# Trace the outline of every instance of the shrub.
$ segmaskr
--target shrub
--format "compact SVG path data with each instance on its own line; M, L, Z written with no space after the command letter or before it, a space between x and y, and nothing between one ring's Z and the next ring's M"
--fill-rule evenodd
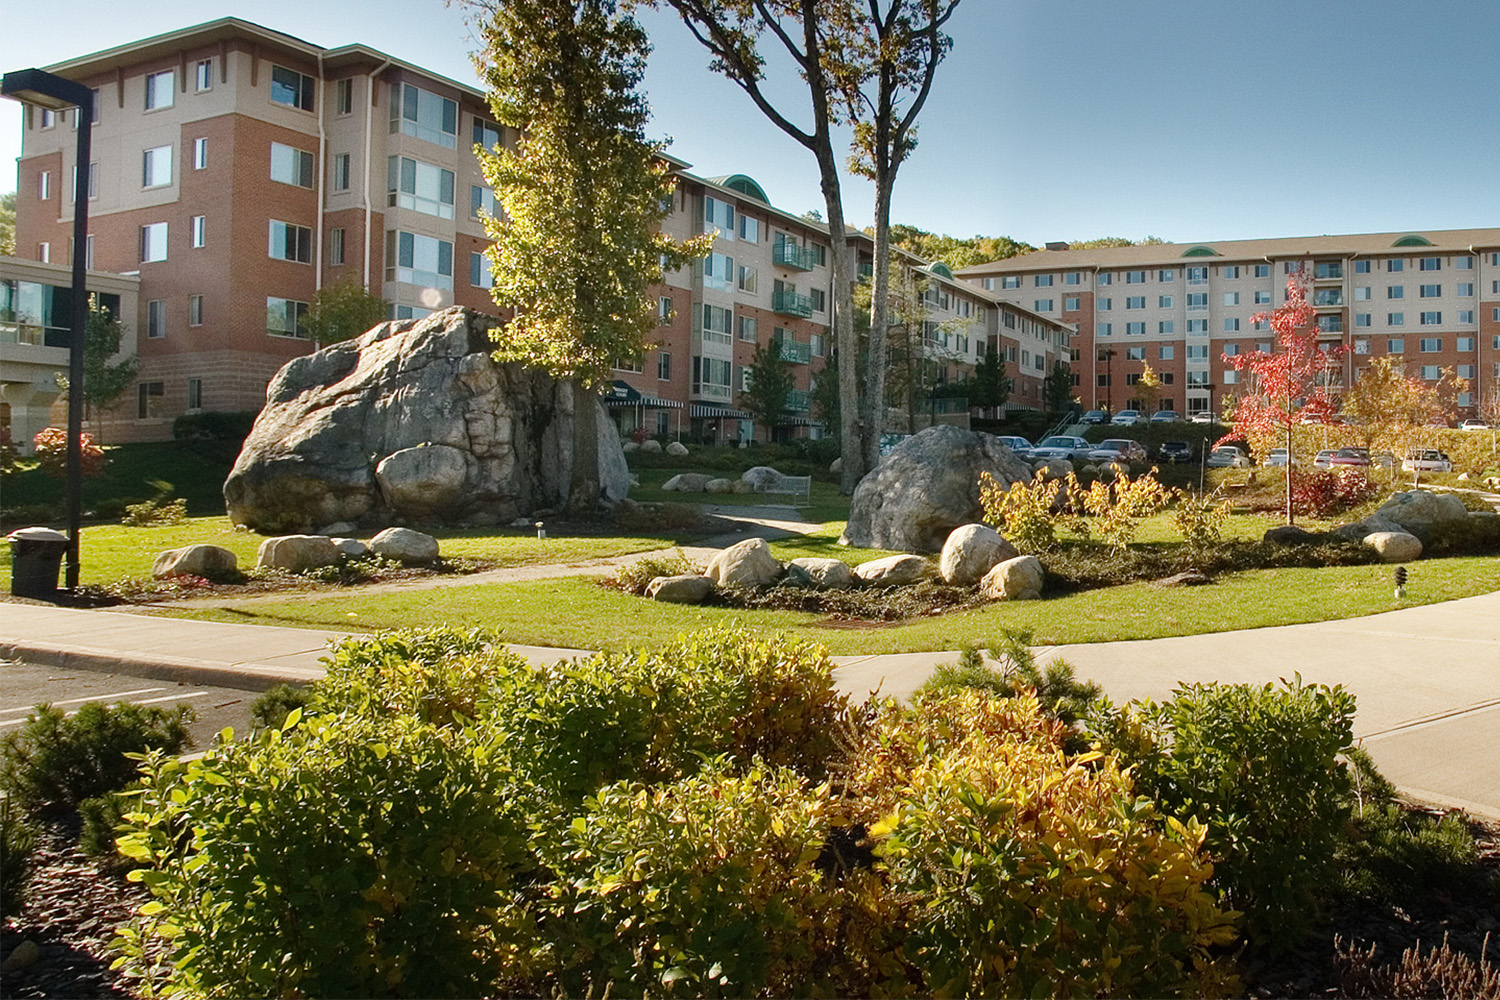
M702 573L704 567L689 560L679 547L673 557L647 556L628 564L621 565L612 577L601 579L603 585L638 596L644 596L651 581L658 577L682 575L697 575Z
M980 500L985 523L997 529L1006 539L1026 552L1041 552L1052 548L1055 543L1055 526L1058 520L1055 508L1066 505L1071 497L1079 491L1078 481L1071 472L1065 480L1048 480L1043 472L1037 472L1030 483L1015 482L1004 490L988 472L983 472L980 479Z
M9 795L0 795L0 921L18 914L25 902L26 885L29 880L36 843L36 831L25 814Z
M1483 955L1477 960L1452 949L1445 936L1442 946L1424 952L1419 944L1404 950L1398 965L1381 964L1376 957L1377 945L1371 944L1367 950L1355 944L1336 940L1335 965L1338 973L1339 995L1354 998L1500 997L1500 968Z
M1109 545L1118 549L1126 549L1134 539L1141 520L1161 510L1170 502L1172 494L1161 485L1153 470L1135 479L1122 472L1111 481L1100 480L1091 484L1088 489L1076 491L1076 503L1093 518L1101 538Z
M68 434L63 428L49 427L38 433L33 440L36 457L43 472L60 477L65 476L68 445ZM80 432L81 463L82 475L86 478L103 476L107 460L102 450L94 441L93 437L85 432Z
M189 743L187 723L195 717L192 709L182 704L172 709L123 703L112 706L88 701L72 717L51 705L38 705L19 730L6 735L0 743L0 784L26 808L71 808L88 799L122 789L137 777L137 762L130 755L156 750L175 755Z
M1143 703L1118 720L1112 743L1121 748L1134 768L1139 788L1172 816L1196 819L1208 827L1207 845L1215 866L1214 883L1227 903L1243 912L1250 942L1277 950L1294 944L1309 925L1316 903L1333 878L1339 834L1348 815L1349 775L1339 757L1351 748L1355 698L1340 686L1304 685L1299 677L1281 687L1195 683L1179 689L1165 704Z
M1381 490L1362 469L1343 467L1335 470L1304 470L1298 467L1292 470L1290 485L1293 513L1322 518L1342 512L1374 498Z
M438 727L408 716L379 720L318 716L302 721L294 711L283 730L261 730L242 742L216 744L204 757L186 762L154 755L146 764L143 798L119 844L123 853L148 867L131 872L154 896L116 941L121 966L146 995L235 996L489 996L535 924L510 925L510 894L533 865L524 808L502 759L500 734Z
M1177 502L1171 513L1171 517L1189 551L1195 554L1206 553L1221 543L1223 526L1229 516L1230 510L1228 501L1220 497L1217 490L1212 493L1196 495L1179 489L1176 493Z
M315 699L315 693L310 687L283 683L266 690L256 698L251 707L251 714L257 728L268 728L281 729L289 713L296 709L306 710Z
M205 411L180 415L173 422L173 438L180 441L220 441L231 442L237 447L241 445L252 429L258 411Z
M617 508L613 514L616 523L622 530L636 532L697 531L703 526L704 517L701 507L695 504L666 502L649 504L633 504Z
M84 800L77 805L82 824L79 840L79 848L87 855L98 858L108 858L117 855L115 840L127 814L139 796L128 791L114 792Z
M150 500L126 506L122 524L137 527L168 526L178 524L187 519L186 502L183 498L168 499L173 489L172 484L163 480L155 479L147 481L157 490L156 496Z

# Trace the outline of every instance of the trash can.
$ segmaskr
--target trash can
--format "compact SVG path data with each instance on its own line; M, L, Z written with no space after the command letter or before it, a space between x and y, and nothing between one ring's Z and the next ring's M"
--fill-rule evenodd
M61 563L68 546L68 537L61 532L46 527L30 527L20 529L7 536L11 546L11 592L13 596L46 599L55 598Z

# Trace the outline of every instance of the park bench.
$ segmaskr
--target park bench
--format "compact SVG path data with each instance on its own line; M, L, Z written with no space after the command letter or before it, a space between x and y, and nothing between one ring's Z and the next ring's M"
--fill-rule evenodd
M771 495L784 495L792 497L794 506L805 506L810 503L811 481L811 476L782 476L778 482L757 488L756 493Z

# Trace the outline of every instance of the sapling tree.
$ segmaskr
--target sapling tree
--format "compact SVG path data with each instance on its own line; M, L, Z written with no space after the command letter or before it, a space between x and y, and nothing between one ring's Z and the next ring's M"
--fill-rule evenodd
M766 428L768 442L772 439L775 427L783 421L794 382L791 366L782 356L780 342L758 345L747 369L749 385L740 395L740 405L754 417L756 422Z
M310 339L319 347L348 340L363 334L387 318L388 305L385 300L369 292L354 279L350 279L327 285L317 291L304 319L304 326Z

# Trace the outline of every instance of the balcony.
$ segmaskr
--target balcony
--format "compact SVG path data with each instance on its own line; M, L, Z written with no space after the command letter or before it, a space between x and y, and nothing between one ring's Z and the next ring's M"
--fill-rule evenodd
M1314 306L1318 308L1337 307L1343 306L1344 302L1342 289L1333 288L1315 290L1314 299Z
M1315 265L1314 274L1315 282L1342 281L1344 274L1342 261L1338 262L1320 262Z
M809 364L811 357L811 345L788 340L779 340L781 361L796 364Z
M812 270L816 263L816 258L813 250L788 241L784 241L773 244L773 260L776 265L797 270L808 271Z
M778 291L773 294L772 305L773 312L780 314L806 318L811 318L813 311L811 296L802 295L792 291Z
M718 385L706 383L693 383L691 395L694 400L703 400L727 403L731 401L732 395L731 388L726 385Z
M811 396L808 391L792 389L788 393L785 406L786 411L792 413L804 413L810 411Z

